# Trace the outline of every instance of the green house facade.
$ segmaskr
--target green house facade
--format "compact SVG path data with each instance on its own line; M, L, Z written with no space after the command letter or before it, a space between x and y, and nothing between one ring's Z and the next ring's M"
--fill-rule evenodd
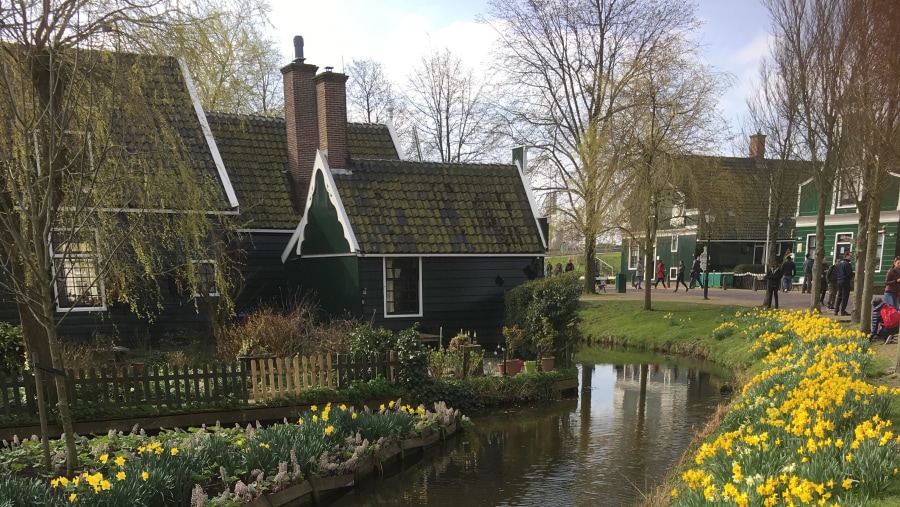
M859 235L859 211L857 207L856 194L839 181L834 191L826 200L824 258L830 263L847 252L854 252L856 241ZM879 222L877 228L878 234L876 248L876 273L887 273L894 257L900 254L898 246L898 232L900 232L900 175L889 174L881 198ZM815 252L817 248L815 237L818 193L811 179L800 184L798 211L796 219L796 251L799 257ZM876 285L884 282L876 275Z

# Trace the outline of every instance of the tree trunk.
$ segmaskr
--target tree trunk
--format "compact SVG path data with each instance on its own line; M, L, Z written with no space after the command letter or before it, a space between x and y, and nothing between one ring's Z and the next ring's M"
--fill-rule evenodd
M871 330L871 319L867 318L873 296L876 265L877 241L881 199L881 192L876 191L872 193L874 197L869 203L866 233L867 239L867 248L864 263L865 267L863 277L857 277L857 284L856 288L860 295L857 299L859 312L853 312L859 315L860 327L861 331L869 334ZM859 259L858 264L863 265L863 260Z
M585 238L585 275L584 293L591 294L595 293L595 277L599 276L599 272L595 273L595 264L596 262L594 258L596 253L596 236L591 235Z
M868 224L870 211L874 206L866 200L860 199L857 207L859 214L856 244L854 260L856 265L855 274L853 282L854 289L853 294L854 301L850 320L851 324L859 324L861 320L869 320L862 318L861 306L863 299L863 294L864 280L868 278L866 260L870 249L871 237L868 233L869 229Z

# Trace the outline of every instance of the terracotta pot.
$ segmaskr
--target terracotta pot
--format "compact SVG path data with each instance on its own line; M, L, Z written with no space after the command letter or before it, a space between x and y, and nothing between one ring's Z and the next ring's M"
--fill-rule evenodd
M552 357L545 357L541 359L541 368L543 372L548 372L553 371L555 364L555 357L551 356Z
M135 370L136 372L140 373L143 371L144 367L144 363L142 362L132 362L131 365Z
M519 372L521 368L521 362L517 359L510 359L505 362L505 366L506 372L509 376L514 376Z

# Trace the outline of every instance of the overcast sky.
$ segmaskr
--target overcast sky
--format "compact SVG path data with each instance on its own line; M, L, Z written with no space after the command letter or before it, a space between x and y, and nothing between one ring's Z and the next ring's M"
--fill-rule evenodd
M338 72L353 59L372 59L382 63L393 80L402 81L415 63L432 48L439 49L446 47L476 70L488 57L488 51L494 38L493 29L476 21L477 16L487 12L487 0L270 0L273 9L271 19L286 63L293 58L293 35L304 36L306 61L320 67L333 66ZM698 14L703 22L701 40L704 44L704 55L709 64L734 76L734 86L724 97L720 107L736 133L739 116L746 114L745 97L757 73L760 59L768 53L767 31L770 24L766 10L758 0L699 0ZM721 155L731 155L731 146L723 148Z

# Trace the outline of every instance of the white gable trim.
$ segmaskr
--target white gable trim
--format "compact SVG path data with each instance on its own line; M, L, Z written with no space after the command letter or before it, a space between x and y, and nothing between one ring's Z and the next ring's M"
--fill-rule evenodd
M404 151L400 145L399 138L397 134L393 123L392 118L388 118L385 124L387 127L396 151L400 160L405 160L406 158Z
M304 234L317 185L316 174L320 172L324 175L325 188L330 201L336 207L339 222L342 226L344 237L350 246L351 254L360 252L357 239L351 228L346 210L337 192L335 183L324 152L317 150L315 163L312 173L311 184L301 220L291 237L281 257L283 264L293 255L300 255L304 238Z
M530 182L526 175L523 167L516 160L515 165L530 205L535 224L541 239L542 246L546 249L548 248L548 242L544 235L539 219L538 212L538 207L534 196L531 190ZM523 151L523 156L527 161L527 149Z
M179 65L184 78L196 113L216 167L225 192L231 206L238 207L239 203L235 192L212 134L211 130L191 76L186 61L182 58L178 58Z

